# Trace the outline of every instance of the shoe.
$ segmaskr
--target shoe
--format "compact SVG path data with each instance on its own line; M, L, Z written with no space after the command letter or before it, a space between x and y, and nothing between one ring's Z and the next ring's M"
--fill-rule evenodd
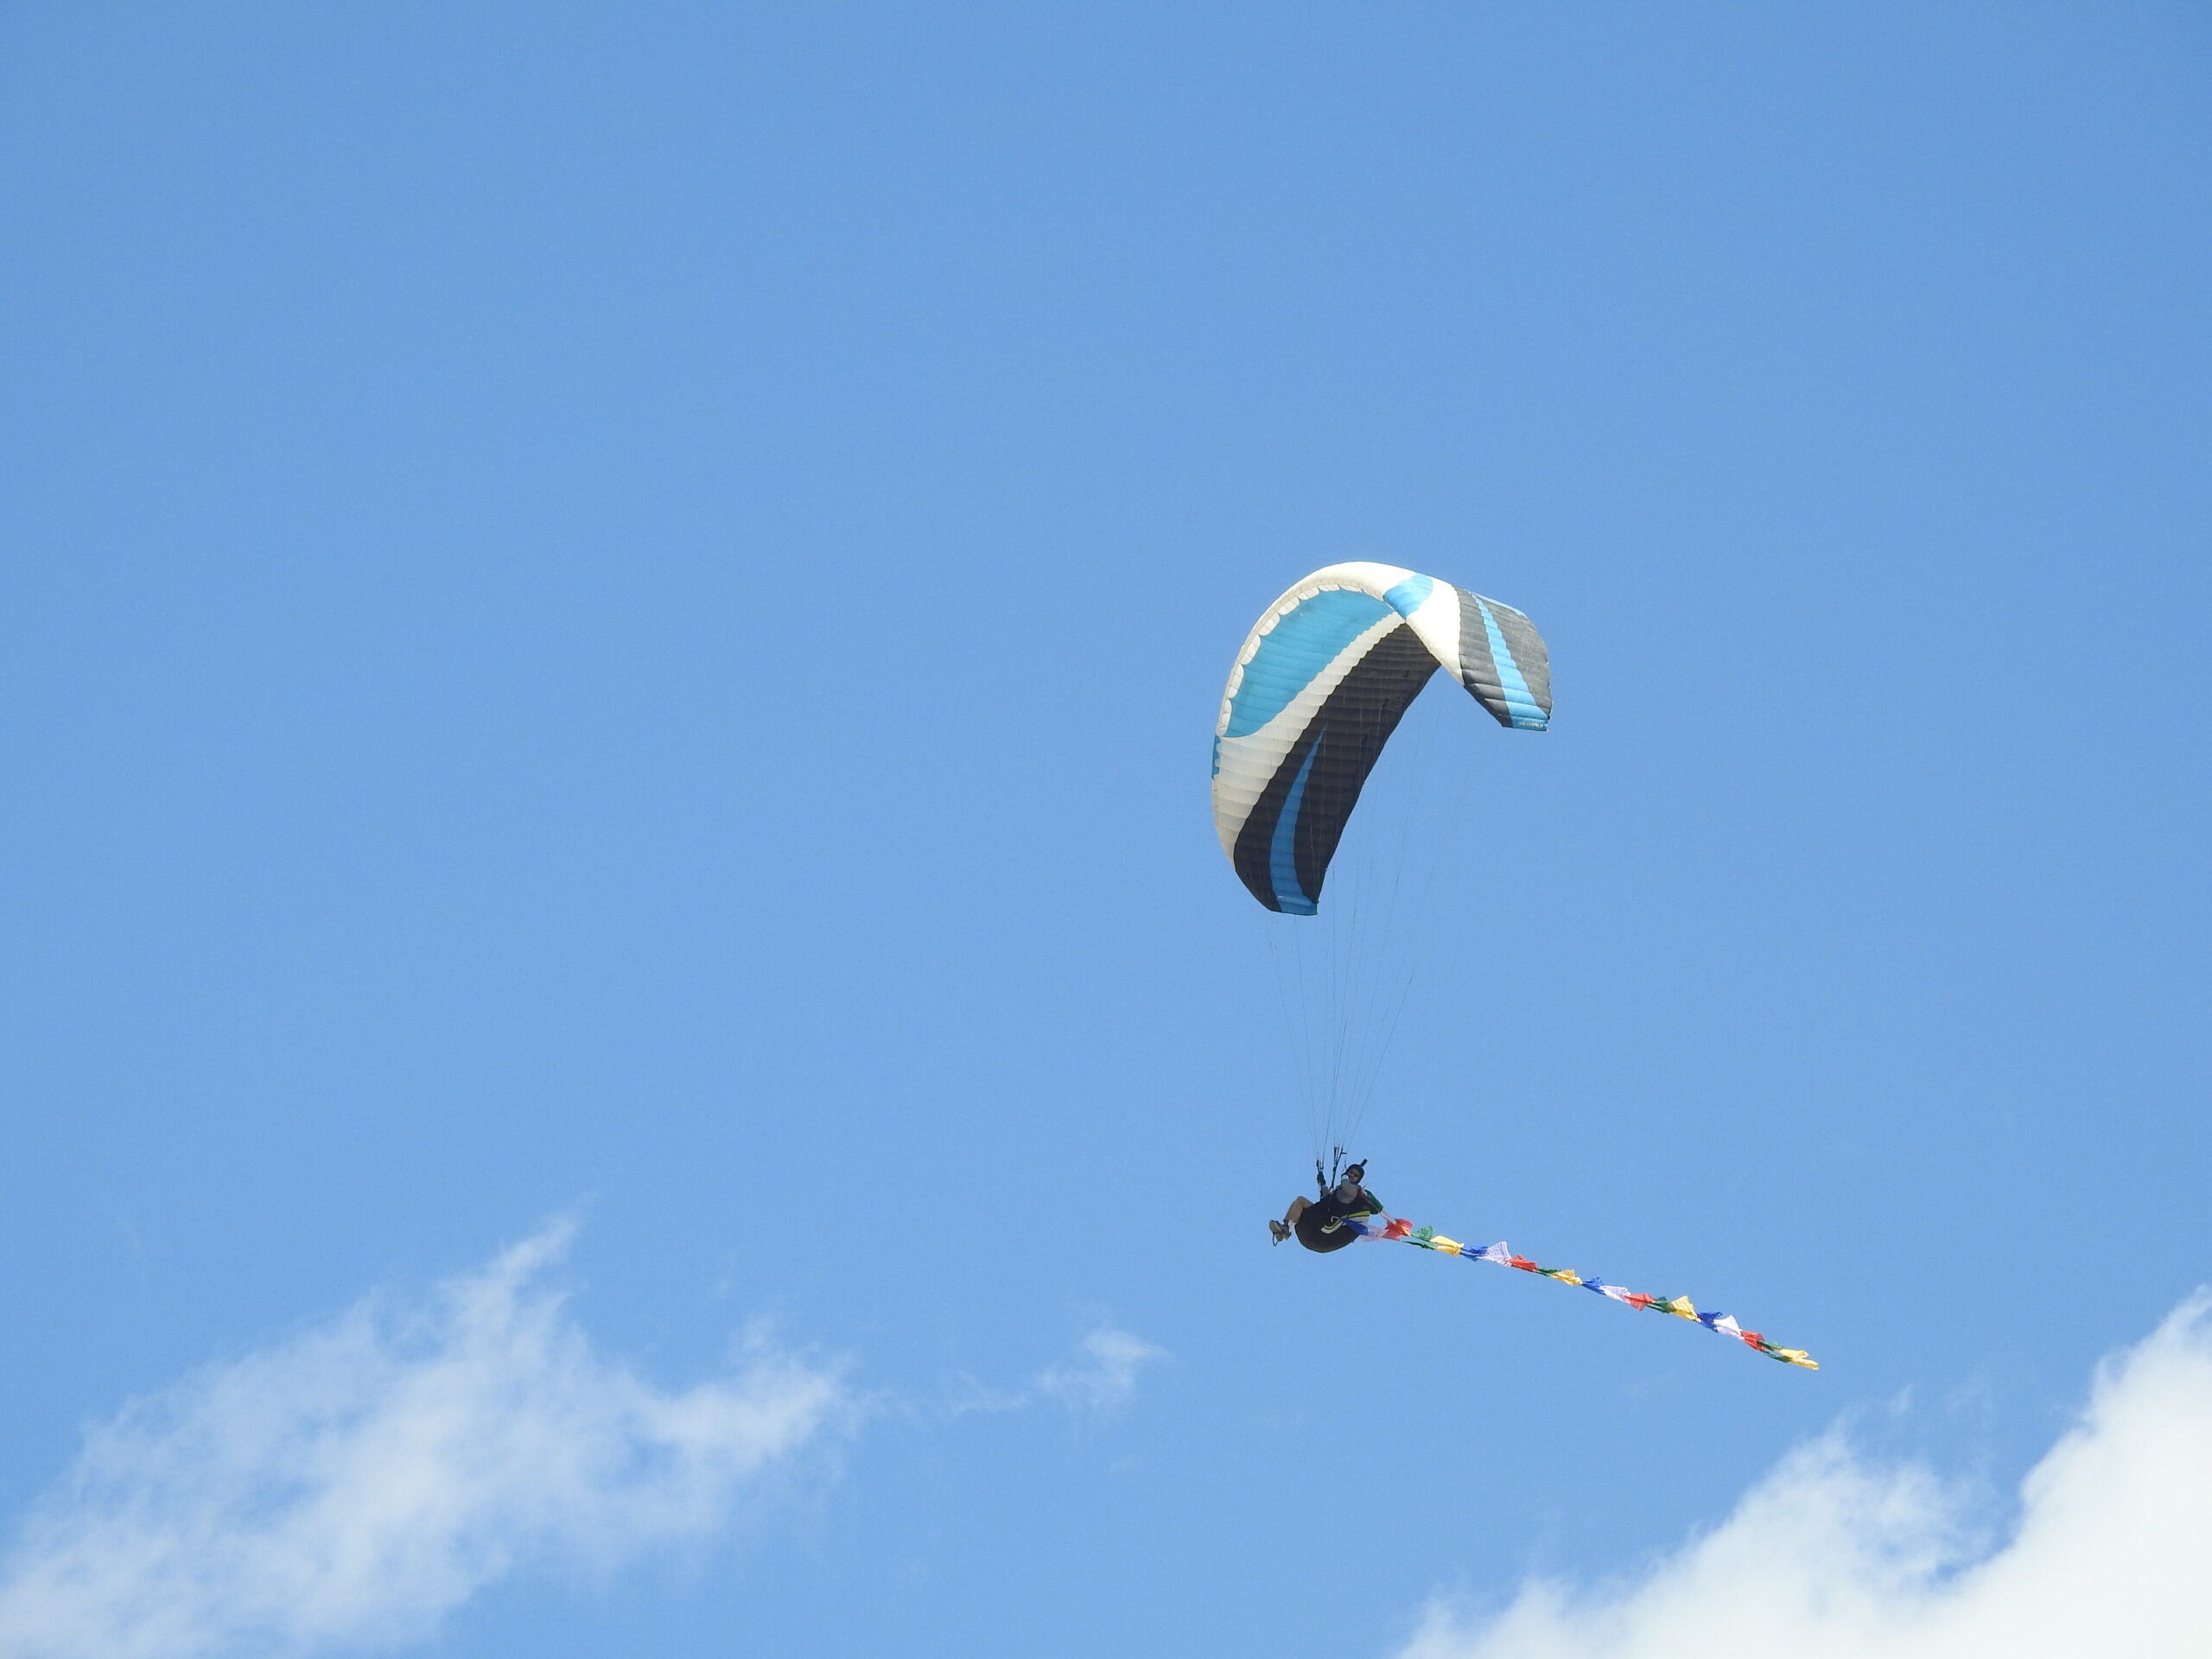
M1285 1224L1279 1220L1270 1219L1268 1224L1274 1243L1279 1244L1290 1237L1292 1230Z

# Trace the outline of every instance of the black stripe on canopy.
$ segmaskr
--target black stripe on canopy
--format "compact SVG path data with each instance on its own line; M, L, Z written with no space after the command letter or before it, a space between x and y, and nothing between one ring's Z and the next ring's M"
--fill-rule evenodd
M1386 742L1438 664L1410 627L1402 623L1380 637L1331 694L1278 766L1238 834L1232 858L1238 875L1255 898L1270 910L1311 914L1352 809ZM1293 790L1303 772L1304 785L1289 833L1287 875L1294 874L1294 889L1280 891L1274 857L1278 830Z

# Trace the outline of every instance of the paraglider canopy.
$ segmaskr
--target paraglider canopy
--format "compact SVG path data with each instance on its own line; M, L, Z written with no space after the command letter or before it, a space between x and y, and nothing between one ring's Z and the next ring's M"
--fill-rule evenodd
M1505 727L1542 731L1552 712L1548 656L1541 637L1518 610L1400 567L1355 561L1314 571L1277 599L1247 636L1225 688L1215 734L1212 794L1217 831L1245 887L1269 910L1296 915L1315 915L1326 872L1366 779L1408 706L1440 665Z

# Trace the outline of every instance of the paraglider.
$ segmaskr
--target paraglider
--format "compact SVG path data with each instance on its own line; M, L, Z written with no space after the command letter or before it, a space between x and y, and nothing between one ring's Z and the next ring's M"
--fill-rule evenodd
M1268 1224L1274 1240L1278 1245L1294 1235L1304 1248L1319 1253L1329 1253L1357 1241L1362 1232L1348 1224L1380 1217L1388 1220L1381 1205L1363 1186L1364 1165L1355 1163L1344 1168L1336 1185L1325 1189L1319 1198L1294 1198L1281 1221L1272 1220Z
M1399 566L1356 561L1327 566L1299 581L1273 603L1247 635L1228 678L1215 727L1211 797L1217 834L1242 884L1265 909L1293 919L1291 945L1319 928L1323 891L1359 797L1410 706L1441 668L1506 728L1543 732L1553 714L1548 649L1529 618L1514 607ZM1384 954L1362 949L1355 914L1320 961L1300 957L1294 976L1285 976L1307 1006L1292 1015L1306 1061L1316 1138L1317 1198L1297 1198L1268 1230L1278 1245L1294 1236L1309 1251L1330 1254L1359 1240L1405 1243L1437 1253L1495 1263L1586 1288L1625 1306L1672 1313L1794 1366L1819 1369L1803 1351L1780 1347L1722 1313L1700 1313L1687 1297L1656 1298L1564 1268L1544 1268L1500 1243L1477 1249L1390 1216L1365 1188L1363 1164L1338 1167L1380 1060L1347 1057L1355 1038L1387 1046L1397 1016L1376 1012L1377 966ZM1394 903L1400 883L1395 872L1384 887ZM1325 1170L1318 1154L1334 1147L1334 1160ZM1402 1008L1408 967L1395 992Z

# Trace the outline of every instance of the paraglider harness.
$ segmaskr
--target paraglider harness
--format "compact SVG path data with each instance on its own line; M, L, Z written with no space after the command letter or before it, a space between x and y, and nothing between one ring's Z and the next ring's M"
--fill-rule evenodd
M1310 1250L1326 1254L1357 1242L1361 1234L1344 1222L1382 1213L1382 1206L1363 1187L1364 1163L1342 1164L1343 1148L1338 1147L1331 1165L1325 1171L1319 1160L1316 1160L1317 1199L1300 1214L1293 1229L1300 1243ZM1357 1191L1349 1200L1334 1196L1334 1188L1345 1175L1353 1179Z

